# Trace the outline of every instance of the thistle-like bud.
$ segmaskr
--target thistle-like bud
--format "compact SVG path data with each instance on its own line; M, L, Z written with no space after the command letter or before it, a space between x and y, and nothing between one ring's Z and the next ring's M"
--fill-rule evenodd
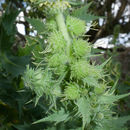
M47 90L50 90L48 87L50 83L51 79L51 77L50 73L47 72L49 71L44 71L41 69L35 69L35 70L31 68L30 69L28 65L27 68L24 74L23 81L24 79L25 86L29 87L30 89L36 93L36 97L40 98L43 94L44 92L47 96L48 95L51 93Z
M63 0L59 1L52 1L48 0L44 1L38 0L30 0L31 2L39 6L39 7L43 7L44 8L44 12L47 14L51 15L55 15L59 13L60 12L62 12L68 8L70 8L71 7L69 3L66 1L61 1Z
M24 74L24 79L23 77L25 85L26 86L28 87L35 92L38 97L41 97L43 93L43 84L42 80L43 76L42 70L40 69L35 70L31 68L30 69L28 65L27 68Z
M81 39L77 39L79 40L75 39L73 40L73 44L72 47L73 45L74 54L78 57L85 57L83 56L88 55L91 51L91 46L89 45L90 44L85 41Z
M80 90L78 85L76 84L68 84L68 86L66 86L64 94L65 94L65 98L67 99L74 100L79 98L80 96Z
M48 41L51 45L52 46L53 52L59 52L57 53L63 52L64 48L65 50L66 45L66 41L65 41L63 36L61 32L57 31L56 31L52 33L51 33L48 39Z
M66 67L67 60L68 62L68 57L64 54L57 53L53 55L48 59L48 64L50 67L55 69L55 73L60 74L64 72L65 72L67 65Z
M79 60L81 61L78 61L72 64L71 67L71 77L76 77L74 78L80 79L84 78L90 74L91 73L89 69L90 67L90 66L87 61L83 60Z
M60 66L61 65L65 65L67 61L67 56L64 54L62 54L58 53L60 54L57 53L53 55L48 59L49 66L54 67Z
M104 118L104 114L100 112L100 113L97 114L97 118L100 120L102 120Z
M85 21L79 19L71 16L67 16L66 22L69 33L73 36L79 36L83 35L86 31L86 26L85 28L86 24Z

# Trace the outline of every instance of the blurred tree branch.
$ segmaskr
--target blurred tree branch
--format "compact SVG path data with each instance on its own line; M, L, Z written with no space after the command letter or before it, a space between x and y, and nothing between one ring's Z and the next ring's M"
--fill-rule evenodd
M127 8L125 7L130 5L128 4L130 4L128 0L120 0L121 6L120 6L116 16L114 17L112 13L112 4L115 4L116 0L107 0L104 2L104 6L103 4L102 6L98 0L99 4L98 4L95 2L96 5L98 5L98 7L94 9L93 8L91 9L95 11L92 11L96 13L96 15L101 16L105 16L105 13L107 14L106 16L108 18L106 18L104 23L101 28L98 24L97 28L99 29L98 32L92 31L92 30L87 33L87 34L92 36L91 38L90 36L90 41L92 41L94 43L97 39L108 36L109 35L113 34L113 32L115 25L119 24L120 26L121 28L120 29L122 33L128 33L130 29L130 25L129 22L125 23L126 22L120 23L119 22L119 20L124 18L124 16L122 16L124 12L124 10ZM97 10L99 11L96 11Z

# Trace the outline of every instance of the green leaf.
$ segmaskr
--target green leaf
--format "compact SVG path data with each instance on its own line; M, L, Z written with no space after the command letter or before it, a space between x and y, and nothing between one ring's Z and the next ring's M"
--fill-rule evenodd
M66 114L63 108L61 110L57 111L52 114L48 116L33 123L34 124L44 122L49 122L47 121L51 122L54 122L59 123L63 121L66 121L68 119L69 115L67 112Z
M117 101L130 95L130 93L126 94L118 95L103 95L99 97L98 102L101 104L111 104Z
M84 83L86 83L90 86L92 86L99 87L98 80L97 82L96 78L90 77L89 76L83 79Z
M0 58L1 58L2 66L7 72L12 74L12 76L18 76L19 74L23 74L23 73L25 69L27 64L29 64L30 58L31 57L25 56L21 56L21 57L10 55L12 54L8 55L10 54L5 55L7 54L3 54Z
M127 127L126 125L125 127L125 123L128 123L126 122L130 120L130 116L123 116L125 117L120 117L116 119L115 118L113 119L108 120L104 120L104 122L102 126L98 126L93 130L127 130L126 126Z
M38 41L35 41L37 40L32 37L26 36L25 35L27 43L26 42L25 47L23 47L19 46L18 51L18 56L26 56L31 55L33 51L36 47L36 46L40 46L39 45L38 43L37 45Z
M115 89L119 80L119 77L115 82L113 86L110 91L111 92L113 92Z
M83 14L81 13L87 12L92 3L91 1L89 4L88 2L88 4L83 6L80 8L78 8L71 13L74 15L78 15L79 16Z
M89 101L85 98L81 97L83 98L81 98L78 100L76 105L78 106L78 115L79 113L82 117L83 125L83 130L85 127L85 125L90 123L91 117L90 119L91 113L91 107Z
M72 16L74 16L81 19L81 20L85 20L86 22L90 22L90 21L100 18L97 16L95 16L89 13L87 13L90 6L91 6L92 2L84 6L82 6L82 7L77 9L72 12Z
M43 20L33 18L29 18L25 17L26 20L39 32L37 33L43 33L45 30L44 31L45 27L45 26L43 22L41 21Z
M110 61L111 57L108 59L103 63L98 67L101 68L102 68Z
M14 23L16 18L19 13L19 11L15 9L14 11L14 9L10 9L10 10L7 8L1 19L0 28L0 52L4 52L11 51L11 48L14 43L15 39L16 29L16 25Z
M123 127L125 124L126 123L128 123L126 122L130 120L130 116L122 116L124 117L120 117L115 120L112 120L112 124L113 123L119 128Z

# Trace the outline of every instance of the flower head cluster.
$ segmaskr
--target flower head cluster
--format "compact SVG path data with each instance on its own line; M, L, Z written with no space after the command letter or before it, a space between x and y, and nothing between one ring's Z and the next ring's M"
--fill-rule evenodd
M28 67L24 75L24 79L25 85L31 88L35 92L37 97L41 97L44 94L50 97L56 97L56 100L51 104L56 104L58 101L57 109L63 107L70 115L77 117L73 121L76 125L80 123L82 117L82 129L100 130L109 124L110 119L112 119L112 111L110 110L113 103L122 97L116 96L109 90L106 83L104 79L103 67L90 63L91 52L91 48L90 44L86 41L82 39L82 37L86 30L86 25L85 21L79 19L69 15L65 17L62 12L69 6L68 2L62 1L56 1L50 2L46 1L41 4L46 7L46 8L51 17L46 23L48 30L53 32L48 34L47 43L47 47L50 51L47 54L45 59L46 65L44 69L37 66L37 69L32 69ZM63 118L56 116L52 118L47 117L42 120L62 122ZM68 121L65 117L64 121ZM31 2L35 2L34 0Z
M66 1L62 0L58 1L60 0L55 1L51 0L53 1L49 0L44 1L38 0L29 0L33 3L36 4L40 7L43 7L44 8L44 12L46 12L46 14L53 15L55 15L59 13L60 12L62 12L68 8L70 8L71 7L69 3Z

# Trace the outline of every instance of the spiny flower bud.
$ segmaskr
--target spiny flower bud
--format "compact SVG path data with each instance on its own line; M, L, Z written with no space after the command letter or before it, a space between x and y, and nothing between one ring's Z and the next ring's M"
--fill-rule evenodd
M53 49L53 52L59 52L57 53L62 52L64 51L62 50L64 50L66 45L66 41L65 41L63 36L61 32L57 31L56 31L52 33L51 33L48 39L48 40L51 45Z
M23 78L25 85L35 92L37 97L40 98L43 94L44 93L47 95L49 95L51 91L48 87L50 85L51 77L50 73L46 70L46 71L41 70L43 69L35 69L35 70L31 68L30 69L28 65L27 68L24 74L24 78Z
M38 97L42 96L43 92L43 81L42 83L43 75L42 70L40 69L35 70L31 68L30 69L28 65L27 68L24 74L24 79L23 77L25 85L34 91L35 91L35 92Z
M42 2L38 5L40 5L40 7L44 7L46 9L45 13L51 15L55 15L59 13L60 12L62 12L68 8L70 8L71 7L69 3L66 1L57 1L51 2L48 0L49 1Z
M66 98L72 100L78 99L80 97L80 93L79 86L76 84L68 84L68 86L66 86L65 91L64 93Z
M85 28L86 24L85 21L79 19L71 16L67 16L66 22L69 33L73 36L80 36L84 34L86 30Z
M76 77L74 78L80 79L84 78L90 74L91 72L89 70L90 66L87 61L81 60L76 62L71 65L71 77Z
M49 66L54 67L55 67L66 64L67 60L67 56L64 54L62 54L58 53L60 54L57 53L53 55L49 58L48 62L49 64Z
M91 46L85 41L81 39L76 40L78 39L74 39L73 41L73 45L72 45L74 50L74 54L79 57L80 56L84 56L90 53L91 49Z
M97 116L99 120L102 120L104 118L104 114L100 112L100 114L99 112Z
M106 85L102 84L101 83L100 87L96 87L94 88L94 92L99 95L100 94L104 93L105 89L106 89Z

